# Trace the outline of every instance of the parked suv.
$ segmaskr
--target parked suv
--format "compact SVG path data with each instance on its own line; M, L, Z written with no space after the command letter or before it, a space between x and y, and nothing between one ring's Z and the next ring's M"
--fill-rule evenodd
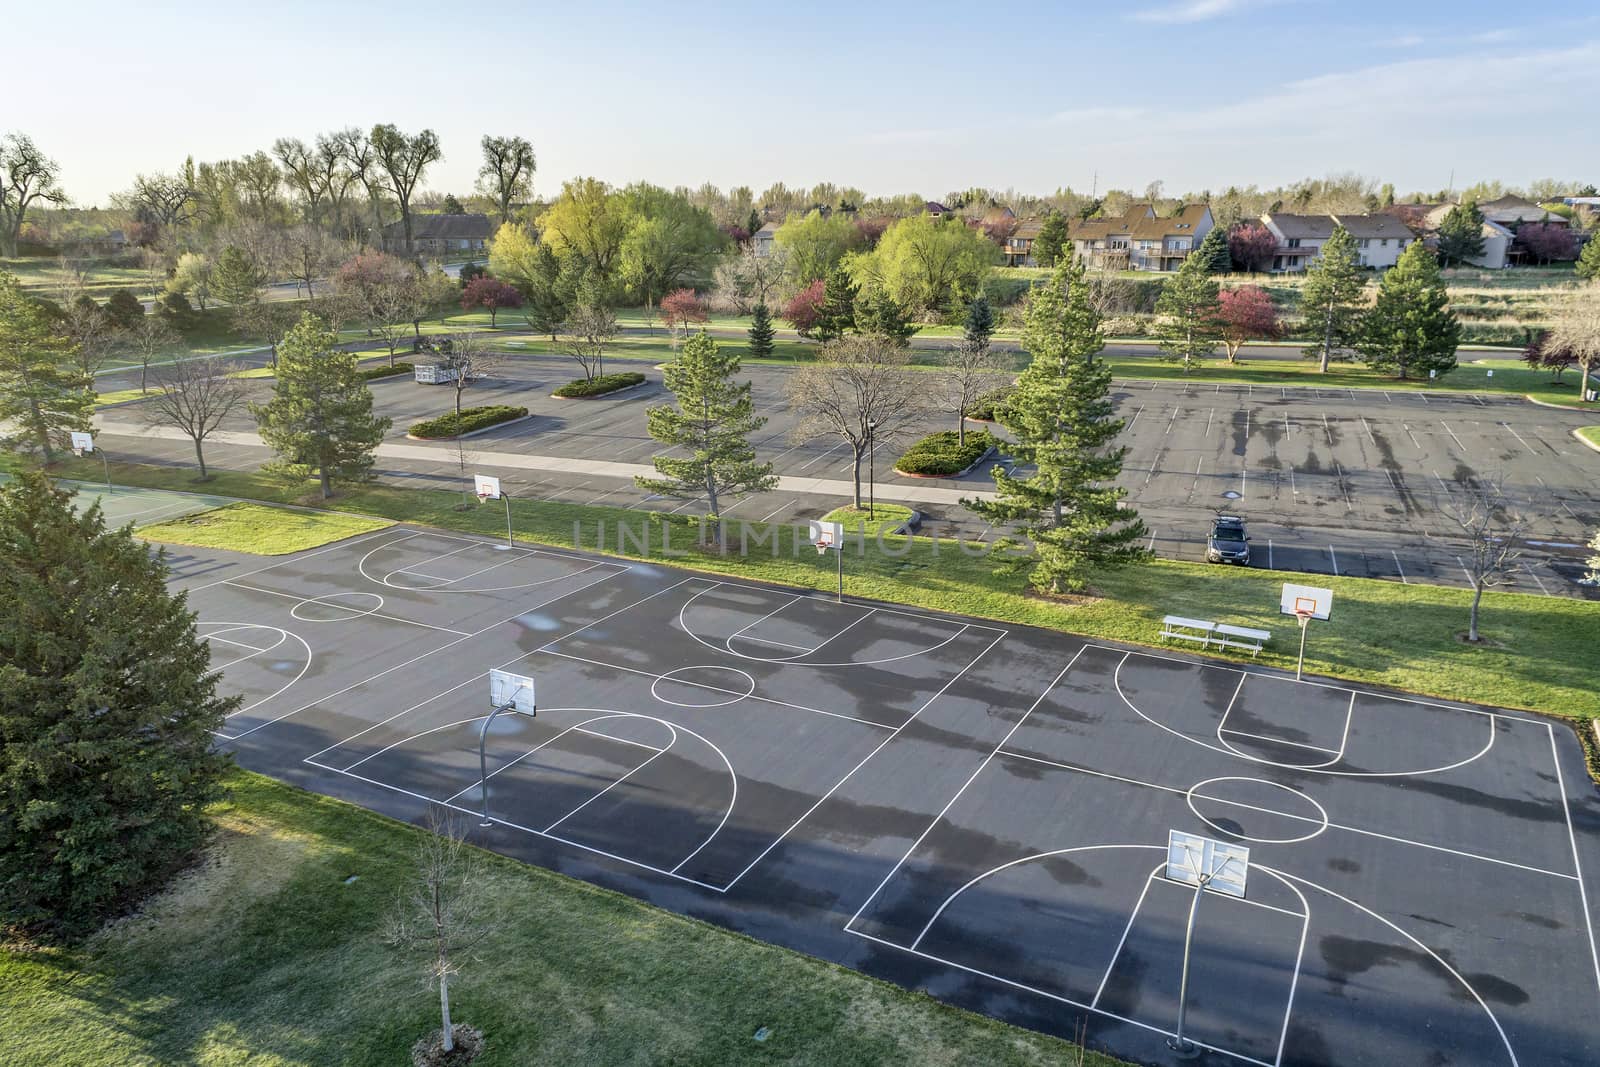
M1213 521L1207 543L1206 557L1208 562L1250 564L1249 538L1242 518L1235 516L1219 515Z

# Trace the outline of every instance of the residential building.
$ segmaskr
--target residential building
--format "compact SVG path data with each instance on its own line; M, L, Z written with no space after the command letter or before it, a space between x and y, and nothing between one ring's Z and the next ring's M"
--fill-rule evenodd
M1036 219L1028 219L1019 223L1009 237L1005 239L1002 249L1007 266L1037 266L1032 253L1032 245L1041 232L1042 220Z
M1277 212L1264 214L1260 221L1278 240L1271 268L1275 272L1302 272L1320 256L1322 247L1338 226L1346 229L1357 242L1360 265L1382 271L1395 265L1404 249L1418 238L1397 214L1323 214L1309 215Z
M1122 216L1082 220L1068 229L1076 258L1092 267L1156 271L1176 271L1214 225L1209 206L1202 204L1186 206L1177 217L1160 218L1150 203L1131 205Z
M1507 195L1494 200L1479 203L1478 208L1487 220L1498 224L1514 233L1522 223L1544 223L1564 227L1570 226L1570 220L1520 196Z
M486 214L419 214L412 217L412 251L417 254L438 255L465 252L482 252L495 230ZM382 236L384 251L406 254L404 222L395 222L385 227Z
M776 221L768 220L761 227L751 238L751 246L754 255L764 257L771 255L774 247L775 235L779 227L780 223Z
M936 218L942 219L952 217L956 212L939 202L928 201L924 203L923 214Z
M1511 265L1514 259L1514 227L1492 219L1484 211L1485 219L1480 231L1485 245L1481 254L1466 260L1470 265L1490 269L1502 269ZM1443 203L1433 207L1424 218L1423 227L1430 247L1437 247L1436 232L1444 219L1457 205L1452 203ZM1537 214L1551 214L1531 204ZM1501 208L1503 218L1506 211L1516 211L1512 208ZM1521 198L1505 197L1495 203ZM1531 214L1528 221L1542 221ZM1479 204L1479 211L1483 211L1485 205ZM1560 220L1564 226L1567 220Z

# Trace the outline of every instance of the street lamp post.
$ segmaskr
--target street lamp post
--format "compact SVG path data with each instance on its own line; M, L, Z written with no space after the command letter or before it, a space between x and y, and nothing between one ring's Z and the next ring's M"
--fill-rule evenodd
M875 521L875 434L876 424L875 420L869 419L867 425L868 430L869 466L869 521Z

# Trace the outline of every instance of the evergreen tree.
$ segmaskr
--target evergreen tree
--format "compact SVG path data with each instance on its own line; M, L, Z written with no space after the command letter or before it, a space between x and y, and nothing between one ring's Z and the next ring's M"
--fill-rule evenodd
M213 734L240 699L217 694L218 679L183 596L166 591L164 554L154 554L126 528L108 532L98 503L75 513L70 497L37 471L25 471L0 492L0 627L0 924L68 938L84 934L182 867L207 834L203 806L217 796L230 758L213 747Z
M1033 292L1026 315L1023 346L1032 357L999 417L1016 441L1007 448L1015 462L1010 468L995 467L996 498L964 502L976 513L1012 531L997 542L997 549L1010 549L1023 537L1033 546L1032 555L1005 554L1002 569L1027 569L1034 588L1052 593L1082 590L1093 568L1111 568L1141 559L1145 526L1133 510L1119 506L1127 492L1115 485L1127 449L1112 444L1125 423L1113 417L1111 365L1092 359L1104 346L1099 316L1091 304L1084 269L1070 259L1058 268L1050 284ZM1025 478L1013 472L1032 469Z
M130 289L117 289L109 296L104 306L104 311L113 329L119 332L125 332L135 327L143 318L145 313L142 304Z
M1575 270L1579 277L1588 280L1600 279L1600 234L1591 237L1585 245L1575 264Z
M363 480L369 475L375 449L390 426L391 419L373 417L371 394L358 369L356 354L338 349L337 336L319 317L307 311L285 337L281 345L273 398L265 405L250 405L264 439L278 454L278 459L267 468L296 483L316 474L324 500L332 496L332 478Z
M533 258L532 270L525 284L523 313L525 320L533 330L554 340L571 307L573 299L570 275L563 274L561 263L547 243L540 242Z
M1006 382L1003 372L1004 359L990 349L995 323L994 311L986 297L980 294L969 304L961 341L950 354L941 373L936 379L936 389L942 400L944 409L956 417L958 446L964 447L967 416L980 402L983 397Z
M1206 234L1198 248L1191 255L1190 259L1198 259L1206 271L1212 274L1232 272L1232 257L1224 227L1214 225Z
M992 306L985 295L980 294L970 302L963 326L963 344L970 346L977 350L987 351L996 326L996 317Z
M258 299L258 290L266 282L263 273L250 255L238 246L229 245L218 258L211 275L210 290L214 296L237 309L256 303Z
M1308 268L1302 295L1302 308L1307 328L1312 331L1318 341L1302 350L1308 358L1320 358L1320 372L1327 373L1334 349L1348 346L1358 319L1358 313L1365 285L1356 239L1342 226L1336 225L1332 234L1322 247L1320 256Z
M746 222L746 227L749 233L752 238L760 230L764 223L761 215L753 206Z
M1191 256L1163 286L1156 305L1157 318L1154 331L1161 349L1169 360L1182 360L1185 372L1191 369L1192 361L1215 353L1221 334L1219 284L1209 273L1206 265L1198 256Z
M857 330L865 335L878 338L895 347L908 347L910 338L920 329L911 320L905 309L885 289L879 288L870 292L858 302L855 317Z
M71 365L74 350L58 318L53 318L40 305L23 294L16 277L0 271L0 426L8 426L12 432L3 439L9 447L24 441L38 447L47 463L54 458L54 449L68 430L89 430L95 399L91 375Z
M752 324L748 331L749 341L748 349L752 358L771 358L774 353L774 342L775 332L770 310L763 301L757 304L754 310Z
M835 268L828 273L824 285L824 301L813 333L816 338L825 343L839 338L856 327L855 312L859 289L843 266Z
M1066 217L1058 212L1052 211L1042 220L1040 232L1031 245L1031 255L1037 265L1047 267L1054 267L1070 249L1068 237L1068 225Z
M635 477L640 488L681 499L706 498L711 533L716 544L722 545L719 515L723 498L772 489L778 482L771 463L758 463L748 437L767 423L765 418L755 415L749 382L735 382L742 360L731 352L723 352L703 329L685 341L678 356L663 368L663 383L675 395L676 404L652 407L646 411L650 436L668 447L682 447L683 457L656 456L652 461L661 478Z
M1456 367L1456 351L1460 338L1460 325L1448 305L1448 296L1433 254L1418 241L1407 248L1396 265L1382 277L1374 306L1363 316L1356 345L1373 369L1394 373L1402 380L1431 371L1441 376Z
M1451 208L1438 226L1438 255L1443 266L1458 266L1483 255L1485 244L1483 229L1485 220L1475 201L1470 200Z

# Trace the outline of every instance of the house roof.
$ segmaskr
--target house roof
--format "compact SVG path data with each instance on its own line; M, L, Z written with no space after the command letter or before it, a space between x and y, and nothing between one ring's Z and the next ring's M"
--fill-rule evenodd
M1478 203L1479 209L1486 217L1499 222L1515 222L1532 221L1537 222L1556 221L1565 226L1568 220L1547 210L1535 203L1519 196L1504 196L1491 201Z
M1036 219L1028 219L1021 222L1013 232L1012 237L1023 239L1037 239L1042 229L1042 220Z
M1315 240L1325 240L1331 237L1335 224L1334 218L1329 215L1307 215L1279 212L1266 215L1273 227L1286 239Z
M924 205L924 213L931 214L950 214L950 209L938 202L930 201L926 201Z
M1007 206L996 206L991 208L980 218L980 223L984 225L996 225L1015 218L1015 213Z
M764 223L756 233L758 235L764 234L771 235L776 233L780 225L778 222L769 220Z
M1359 239L1375 239L1390 238L1411 239L1415 237L1414 233L1400 218L1388 214L1337 214L1332 217L1353 236Z
M1183 236L1193 236L1209 210L1206 204L1188 205L1178 216L1159 218L1149 203L1131 205L1120 218L1093 218L1076 223L1069 232L1072 239L1091 241L1117 236L1151 240Z
M1342 226L1356 239L1414 239L1415 233L1400 217L1392 213L1364 214L1313 214L1271 213L1269 217L1274 227L1287 239L1313 240L1324 241L1331 237L1335 226Z
M412 216L412 239L487 240L493 236L494 230L487 214L423 214ZM397 222L384 227L384 237L399 239L404 238L403 222Z

